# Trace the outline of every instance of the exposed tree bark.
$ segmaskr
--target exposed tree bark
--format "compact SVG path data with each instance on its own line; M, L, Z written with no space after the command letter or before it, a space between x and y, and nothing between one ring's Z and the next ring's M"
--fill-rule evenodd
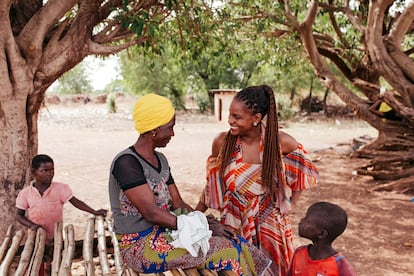
M19 247L20 241L24 238L25 234L23 230L19 229L15 234L13 238L12 243L3 261L0 266L0 275L8 275L9 273L10 265L12 264L13 260L14 257Z
M25 275L26 270L29 265L34 246L36 236L36 232L32 231L30 231L27 238L26 239L20 258L20 260L17 267L15 272L15 276L20 276Z
M7 251L12 240L13 233L13 229L14 229L13 225L9 225L7 229L6 236L5 234L5 239L4 239L0 248L0 262L3 261L4 256L7 254Z
M59 270L61 263L62 258L63 240L63 222L60 221L55 223L54 228L54 233L53 252L53 256L51 266L51 276L57 276L59 272Z
M82 249L84 261L85 271L85 275L90 276L94 276L95 269L93 261L93 242L95 231L95 216L91 215L88 218L86 225L85 236L84 240L83 249Z
M102 275L107 276L108 276L112 273L110 273L109 265L107 257L107 251L106 242L105 227L104 220L102 216L98 216L96 219L96 227L97 231L98 247L99 257L102 271Z
M71 275L71 269L75 250L74 229L73 225L69 224L64 227L66 240L65 238L65 246L62 255L62 259L59 270L58 275L61 276L67 276Z
M28 270L27 275L31 276L35 276L39 275L39 271L42 263L45 249L46 233L44 229L40 227L37 231L35 243L35 247L32 255Z

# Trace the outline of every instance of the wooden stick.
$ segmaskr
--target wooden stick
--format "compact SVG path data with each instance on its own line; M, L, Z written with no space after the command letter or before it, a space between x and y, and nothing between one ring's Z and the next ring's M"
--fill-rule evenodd
M101 267L102 271L102 275L106 276L110 276L111 274L107 258L106 241L104 223L103 217L99 215L96 219L97 228L98 246L98 250Z
M180 271L179 269L170 269L169 272L174 276L182 276L183 275Z
M75 249L74 228L72 224L69 224L65 226L65 232L66 236L65 243L65 248L63 252L62 261L60 266L58 275L61 276L67 276L71 275L71 270L74 253Z
M18 230L13 237L11 246L6 255L3 261L0 266L0 275L8 275L9 268L17 251L18 251L19 247L21 241L25 235L24 231L22 230Z
M109 233L110 233L111 238L114 250L114 255L115 265L116 271L118 276L120 276L124 275L125 271L125 267L120 253L119 247L118 240L115 233L114 232L112 226L112 222L109 216L107 218L106 216L106 221Z
M5 239L4 239L2 244L0 248L0 263L3 260L4 256L5 256L10 244L12 237L13 225L9 225L8 229L6 233Z
M198 269L192 268L187 268L189 269L184 269L183 271L186 276L198 276L200 275L197 270Z
M59 266L58 273L59 276L64 272L60 270L63 270L62 266L63 264L63 259L66 257L68 249L67 243L68 235L67 230L69 229L66 227L64 227L64 232L63 245L64 243L63 249L61 255L61 262Z
M205 276L216 276L219 274L215 271L214 271L207 269L200 269L199 272L200 275Z
M15 276L22 276L25 274L26 270L29 265L30 261L32 255L35 242L36 234L36 232L32 231L30 231L26 240L24 246L23 250L21 254L20 260L15 272Z
M37 231L35 244L35 248L30 262L28 275L31 276L35 276L39 275L39 270L43 260L44 250L45 249L46 233L44 229L40 227Z
M95 275L95 271L93 259L93 245L95 230L95 216L91 214L88 218L85 233L85 237L83 245L83 255L85 270L85 274L88 276L93 276Z
M51 266L51 276L57 276L59 271L61 261L61 257L63 245L63 236L62 230L63 232L63 222L60 222L60 221L55 223L54 228L54 245L53 258Z
M239 275L235 272L230 270L222 270L218 272L218 275L221 276L235 276Z

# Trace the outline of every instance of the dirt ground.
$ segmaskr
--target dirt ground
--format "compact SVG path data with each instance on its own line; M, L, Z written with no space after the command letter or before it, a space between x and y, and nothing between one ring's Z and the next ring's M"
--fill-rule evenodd
M367 161L348 157L351 150L350 144L353 139L364 135L375 137L376 131L363 122L354 120L328 120L321 121L308 119L301 122L291 123L285 122L284 131L292 135L306 147L320 171L321 180L317 187L304 192L299 204L292 213L295 245L306 244L310 242L297 236L297 224L309 205L318 201L328 201L339 204L348 212L349 224L344 234L336 240L333 246L345 256L361 276L375 275L414 275L414 203L411 196L387 193L378 193L369 191L376 184L368 177L356 175L354 169ZM110 164L116 153L133 144L137 137L130 114L133 101L125 101L119 104L117 114L107 114L105 104L71 104L49 105L40 113L39 132L39 153L47 153L55 160L55 176L54 180L70 184L76 196L95 208L109 208L107 185ZM184 199L194 206L203 187L205 162L209 153L212 139L219 132L227 129L227 123L216 122L213 116L187 115L177 115L175 136L166 149L161 149L169 160L173 175ZM67 204L65 208L64 220L65 224L72 223L75 227L76 239L83 239L85 221L88 215ZM74 263L73 270L82 271L82 264Z

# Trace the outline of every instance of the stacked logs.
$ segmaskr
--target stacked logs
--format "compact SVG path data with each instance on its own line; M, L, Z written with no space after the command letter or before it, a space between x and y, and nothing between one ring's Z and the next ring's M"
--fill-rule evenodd
M105 221L101 215L96 217L92 215L88 217L85 233L85 237L83 241L75 241L74 228L72 224L65 225L64 230L62 222L57 222L55 226L53 247L53 256L50 268L50 275L55 276L62 276L71 275L72 265L74 258L78 258L77 249L82 248L82 255L85 271L85 275L90 276L95 275L95 264L93 259L97 253L99 257L100 269L97 275L114 275L113 268L111 270L107 252L107 240L106 232L109 232L112 243L110 250L113 250L113 255L115 259L115 275L134 276L138 274L124 266L120 255L116 237L112 230L110 218L108 216ZM26 230L18 230L13 234L13 225L9 226L5 237L0 248L0 276L12 275L19 276L37 276L44 259L45 252L52 251L46 243L46 234L44 229L40 228L35 232L29 231L25 240ZM97 250L94 250L94 246L97 246ZM23 246L20 245L24 242Z
M73 262L80 257L83 261L85 271L84 275L89 276L99 275L108 276L112 275L125 276L136 276L140 275L123 264L118 245L118 241L112 227L112 222L110 217L96 216L90 215L86 223L85 237L83 241L75 241L74 228L71 224L66 225L63 230L63 224L59 222L55 224L53 251L53 256L50 271L50 275L55 276L67 276L71 275ZM36 232L30 231L25 241L26 230L19 230L14 233L12 224L8 229L4 240L0 248L0 276L14 275L17 276L37 276L44 259L44 255L48 253L51 249L46 244L46 235L44 230L40 227ZM157 276L169 275L176 276L232 276L236 274L229 271L225 271L217 273L206 269L198 270L193 268L184 270L178 269L174 269L164 273L158 273ZM100 268L96 269L94 259L95 255L99 257ZM108 256L113 257L114 261L110 263ZM82 252L78 252L80 247ZM113 252L108 255L108 251ZM105 235L109 232L109 236ZM20 245L24 242L23 246Z

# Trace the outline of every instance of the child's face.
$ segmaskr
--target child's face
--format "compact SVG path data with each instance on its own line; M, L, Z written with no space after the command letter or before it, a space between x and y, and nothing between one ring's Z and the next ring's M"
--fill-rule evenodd
M37 169L33 170L32 171L34 179L37 183L47 184L48 185L51 183L54 176L54 165L52 162L49 162L45 163L41 163L39 167Z
M299 227L299 235L302 237L309 239L313 241L317 239L318 235L324 230L319 226L319 217L316 212L312 212L312 209L309 209L307 212L305 217L300 220Z

